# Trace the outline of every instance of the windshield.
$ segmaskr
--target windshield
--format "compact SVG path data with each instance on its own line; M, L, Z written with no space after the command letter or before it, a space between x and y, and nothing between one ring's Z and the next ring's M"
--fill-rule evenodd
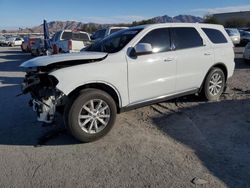
M229 36L232 36L239 35L239 31L236 29L226 29L227 32Z
M119 51L125 47L142 29L141 28L137 28L135 29L128 29L119 31L107 37L102 40L96 42L85 49L85 51L103 52L110 53L115 53Z

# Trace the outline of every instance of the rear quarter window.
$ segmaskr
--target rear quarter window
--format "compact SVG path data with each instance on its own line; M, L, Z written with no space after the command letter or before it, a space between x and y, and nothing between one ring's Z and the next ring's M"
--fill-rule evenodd
M222 32L216 29L206 28L202 28L202 29L208 37L212 43L217 44L221 44L226 43L228 42L226 38Z

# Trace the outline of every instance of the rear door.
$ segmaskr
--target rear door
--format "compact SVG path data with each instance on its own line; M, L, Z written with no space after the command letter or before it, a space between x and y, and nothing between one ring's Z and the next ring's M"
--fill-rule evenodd
M176 62L175 57L175 52L171 51L170 31L169 28L160 28L149 31L138 43L147 43L152 44L153 52L149 54L140 55L134 58L127 56L128 66L128 73L129 93L130 103L137 103L173 94L175 91Z
M175 51L177 59L176 58L177 64L176 91L177 92L181 92L190 91L196 89L200 87L206 73L208 69L212 66L214 59L213 50L211 47L210 43L206 42L195 27L185 27L179 26L181 27L171 27L171 35L173 42L173 47Z

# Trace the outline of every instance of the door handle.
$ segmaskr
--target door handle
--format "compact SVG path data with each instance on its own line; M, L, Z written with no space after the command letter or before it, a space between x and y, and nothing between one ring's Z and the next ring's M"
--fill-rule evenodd
M204 55L208 56L213 54L210 52L206 52L205 51Z
M164 62L170 62L174 60L176 58L172 57L167 57L169 58L164 59Z

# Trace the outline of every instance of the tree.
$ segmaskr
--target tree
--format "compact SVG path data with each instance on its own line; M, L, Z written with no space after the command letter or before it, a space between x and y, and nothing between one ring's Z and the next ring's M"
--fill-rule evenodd
M204 21L202 22L206 23L215 24L220 24L218 20L212 15L205 15L204 17Z
M6 33L8 32L4 29L3 31L2 29L2 33Z

